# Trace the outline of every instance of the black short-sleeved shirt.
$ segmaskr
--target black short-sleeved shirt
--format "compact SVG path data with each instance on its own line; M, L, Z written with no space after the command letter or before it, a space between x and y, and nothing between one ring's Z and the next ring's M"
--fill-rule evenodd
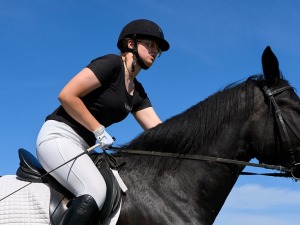
M82 100L86 107L99 122L106 127L107 127L114 123L121 121L127 117L129 113L135 112L148 107L151 107L151 103L142 85L136 79L134 80L135 88L133 96L128 93L125 86L124 72L124 68L121 56L110 54L112 55L106 55L95 59L86 67L92 70L101 83L101 87L94 90L83 97ZM91 147L95 142L95 138L93 133L88 130L76 121L66 112L62 106L59 106L53 113L47 116L46 120L54 120L66 123L72 127Z

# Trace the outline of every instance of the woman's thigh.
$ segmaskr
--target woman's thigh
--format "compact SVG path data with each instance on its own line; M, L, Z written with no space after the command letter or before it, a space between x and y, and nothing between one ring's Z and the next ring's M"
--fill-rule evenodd
M80 196L84 194L88 194L94 197L100 209L105 201L106 193L106 185L104 180L102 176L96 167L93 162L87 154L83 154L83 155L73 160L61 167L51 172L51 175L57 179L60 183L76 196ZM71 139L63 137L57 137L45 141L38 146L37 153L39 160L45 169L48 172L56 168L65 163L69 160L77 156L85 151L83 147L79 145Z

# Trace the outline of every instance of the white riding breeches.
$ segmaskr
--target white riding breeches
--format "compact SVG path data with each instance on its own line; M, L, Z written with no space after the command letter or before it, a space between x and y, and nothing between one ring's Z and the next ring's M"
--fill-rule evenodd
M36 145L37 149L37 156L40 162L46 171L50 171L65 163L67 161L86 151L89 147L86 143L71 127L64 123L52 120L48 120L44 124L41 129L38 136ZM104 203L106 196L106 184L102 176L88 155L85 154L50 173L52 176L77 197L86 194L90 195L95 199L100 211Z

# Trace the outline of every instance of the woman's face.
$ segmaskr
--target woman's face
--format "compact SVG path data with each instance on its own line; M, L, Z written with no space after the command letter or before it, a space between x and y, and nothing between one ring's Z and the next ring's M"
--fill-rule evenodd
M139 55L141 59L142 59L146 66L150 67L154 62L157 56L158 57L159 57L161 53L161 51L158 46L157 42L153 40L143 39L138 39L137 42L137 46ZM129 48L133 48L134 46L134 44L132 40L129 40L128 45Z
M154 62L156 57L157 57L161 54L161 50L160 50L156 41L150 40L137 40L138 47L138 51L139 55L147 66L151 66Z

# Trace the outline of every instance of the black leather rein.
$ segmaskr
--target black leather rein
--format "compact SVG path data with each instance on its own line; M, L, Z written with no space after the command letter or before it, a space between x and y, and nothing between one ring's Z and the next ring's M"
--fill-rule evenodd
M243 161L228 159L217 157L201 155L183 154L178 153L160 152L153 151L135 150L129 150L115 147L111 147L110 149L119 153L124 153L142 155L155 156L173 158L179 159L194 160L208 161L224 163L233 164L244 166L258 167L261 168L276 170L283 172L292 172L291 170L282 166L272 165L253 163Z

